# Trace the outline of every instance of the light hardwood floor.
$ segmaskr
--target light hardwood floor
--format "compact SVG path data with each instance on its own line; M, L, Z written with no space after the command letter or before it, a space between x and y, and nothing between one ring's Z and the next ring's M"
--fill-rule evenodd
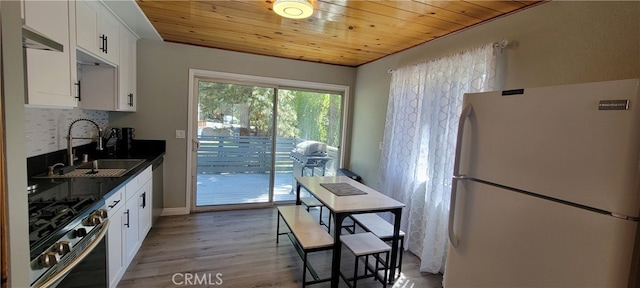
M187 215L162 217L151 230L120 283L118 287L251 287L301 287L302 261L286 236L281 236L279 244L275 243L277 213L275 208L198 213ZM419 258L405 251L403 265L403 275L398 279L393 287L422 288L441 287L442 276L419 272ZM329 276L331 251L311 253L309 258L321 277ZM343 250L343 262L342 267L346 273L353 273L347 269L352 267L353 257L347 250ZM358 287L383 287L380 283L369 279L358 281ZM329 287L328 283L319 283L308 287ZM343 281L340 287L348 287Z

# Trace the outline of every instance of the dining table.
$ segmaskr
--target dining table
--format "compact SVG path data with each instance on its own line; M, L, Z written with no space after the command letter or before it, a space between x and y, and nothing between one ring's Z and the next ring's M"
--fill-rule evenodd
M334 241L331 270L331 287L338 287L340 278L340 265L342 244L340 238L344 220L354 214L367 213L391 213L393 217L393 234L390 260L387 266L390 271L389 283L394 283L397 263L399 248L401 214L404 204L365 185L346 176L328 176L324 177L296 176L296 205L301 204L300 196L301 188L305 189L328 209L333 216L334 222L332 234Z

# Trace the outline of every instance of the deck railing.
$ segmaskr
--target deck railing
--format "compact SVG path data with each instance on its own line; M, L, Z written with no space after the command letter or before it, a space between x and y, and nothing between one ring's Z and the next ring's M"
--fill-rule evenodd
M197 153L198 161L198 173L210 174L225 173L269 173L271 170L271 160L272 150L270 137L248 136L199 136L200 148ZM275 171L284 173L293 171L293 161L290 157L291 150L302 140L295 138L285 138L277 137L275 156Z

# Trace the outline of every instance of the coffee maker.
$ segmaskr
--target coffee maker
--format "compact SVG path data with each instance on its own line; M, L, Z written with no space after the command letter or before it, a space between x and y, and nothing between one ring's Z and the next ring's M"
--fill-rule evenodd
M121 128L121 135L120 139L119 148L120 153L124 156L130 156L130 155L132 148L132 143L135 136L135 130L134 128L124 127L126 128Z
M112 128L107 131L106 132L103 137L103 143L105 143L103 153L106 158L116 158L117 156L117 152L119 149L118 144L118 140L120 137L120 129L116 128Z

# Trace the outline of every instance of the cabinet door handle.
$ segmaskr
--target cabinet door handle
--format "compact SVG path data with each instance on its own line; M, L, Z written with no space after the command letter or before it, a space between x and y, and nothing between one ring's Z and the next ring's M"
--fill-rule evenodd
M126 219L126 223L124 224L128 229L130 226L130 220L129 213L129 209L128 209L124 212L127 216Z
M105 36L103 33L100 37L101 41L101 46L99 47L100 51L105 52Z
M74 97L78 99L78 101L81 101L81 81L76 82L78 83L74 83L77 87L77 91L76 95L78 96Z
M113 208L122 200L116 200L118 201L114 201L112 205L108 205L109 208Z
M142 199L141 207L144 208L146 207L146 192L144 192L144 194L143 192L141 196L140 196Z
M131 107L133 107L133 93L129 93L128 96L129 99L128 104Z
M106 35L104 37L104 43L105 41L104 48L104 53L107 54L108 54L108 39Z

